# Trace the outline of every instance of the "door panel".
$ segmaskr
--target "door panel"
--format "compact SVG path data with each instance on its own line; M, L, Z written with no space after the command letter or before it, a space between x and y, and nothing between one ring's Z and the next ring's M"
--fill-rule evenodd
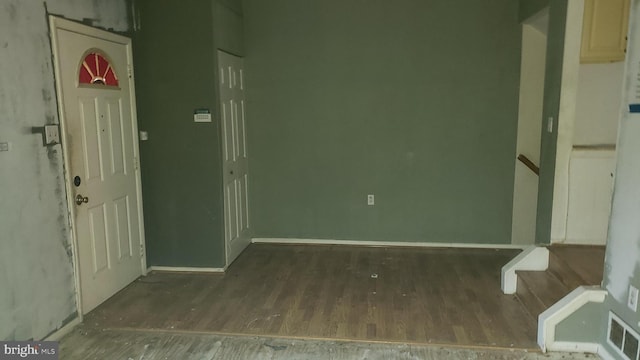
M88 312L134 280L143 273L143 233L141 217L139 174L136 167L137 143L136 125L132 107L133 89L129 73L130 65L130 42L125 38L106 33L104 37L85 35L69 28L62 28L54 26L54 36L58 89L62 103L61 110L64 144L68 158L68 181L74 182L74 177L80 176L80 185L69 184L69 197L82 199L71 208L75 230L80 276L81 301L83 314ZM97 52L108 58L118 80L118 86L108 86L98 83L81 85L78 80L79 69L86 54ZM88 33L100 33L100 31L89 28ZM114 37L123 41L106 40ZM71 27L83 27L76 24Z
M225 238L227 266L250 244L248 197L248 161L246 141L246 124L244 104L244 89L242 67L242 59L220 51L218 57L219 61L220 87L222 121L223 157L223 172L225 211Z
M248 176L246 173L243 178L243 185L245 190L244 192L245 196L244 201L244 208L245 210L243 214L245 221L245 226L248 230L250 228L249 217L249 210L248 189Z
M240 109L239 113L240 117L239 127L240 127L239 131L240 135L239 138L240 142L239 147L239 152L241 157L247 157L246 144L246 136L245 115L245 111L244 102L243 98L240 102Z
M94 98L79 98L81 112L79 113L82 128L83 140L83 144L84 148L82 152L85 168L85 178L88 180L93 180L102 177L101 166L101 158L98 137L98 121L96 117L97 107ZM99 161L93 161L90 159L96 159Z
M109 248L107 240L107 234L104 204L88 209L90 227L89 234L92 247L93 262L92 266L93 270L93 276L109 268L110 261L109 254Z
M111 165L111 174L125 174L125 155L124 142L122 128L123 128L122 119L120 115L121 111L121 102L117 99L107 99L108 113L108 118L110 131Z
M132 257L133 253L133 247L131 243L131 239L129 222L130 216L128 196L126 196L114 201L114 215L116 223L116 230L118 249L118 260L121 260Z

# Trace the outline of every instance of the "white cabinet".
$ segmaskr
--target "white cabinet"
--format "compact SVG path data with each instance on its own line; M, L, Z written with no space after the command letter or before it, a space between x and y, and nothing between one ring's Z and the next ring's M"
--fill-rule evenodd
M582 35L581 58L581 63L601 63L608 62L623 61L625 57L626 39L628 27L629 11L629 0L585 0L583 27Z

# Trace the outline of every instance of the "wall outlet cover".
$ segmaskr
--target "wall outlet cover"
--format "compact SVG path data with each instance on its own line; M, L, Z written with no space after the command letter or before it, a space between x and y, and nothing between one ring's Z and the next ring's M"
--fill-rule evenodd
M367 196L367 205L371 206L375 205L375 195L371 194L370 194L368 195Z
M60 143L60 138L58 125L45 125L44 130L44 144L47 145L52 145Z
M639 290L635 287L632 285L629 286L628 304L627 304L629 308L635 312L637 311L638 301Z

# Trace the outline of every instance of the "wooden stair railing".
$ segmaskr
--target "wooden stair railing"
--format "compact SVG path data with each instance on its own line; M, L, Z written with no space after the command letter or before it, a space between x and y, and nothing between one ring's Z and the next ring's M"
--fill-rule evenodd
M519 154L517 158L520 161L532 171L537 175L539 175L539 167L534 164L531 160L524 155L523 154Z

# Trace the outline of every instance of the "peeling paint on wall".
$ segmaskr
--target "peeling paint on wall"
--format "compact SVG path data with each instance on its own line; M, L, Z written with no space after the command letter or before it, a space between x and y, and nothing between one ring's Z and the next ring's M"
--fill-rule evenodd
M64 184L62 150L60 145L43 147L42 135L32 129L58 122L51 50L45 5L51 13L75 20L90 18L95 26L126 32L128 23L125 1L67 0L36 1L0 0L0 142L10 142L9 151L0 152L0 289L0 340L41 339L76 317L76 298L67 205Z

